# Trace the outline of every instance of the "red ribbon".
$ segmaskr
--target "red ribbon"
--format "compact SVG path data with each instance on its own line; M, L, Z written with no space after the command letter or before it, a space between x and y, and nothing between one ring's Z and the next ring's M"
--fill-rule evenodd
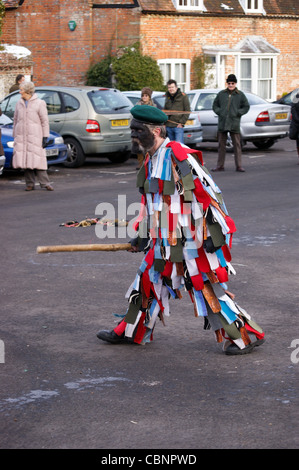
M201 151L183 147L180 143L175 141L172 141L168 143L166 147L171 147L176 158L180 161L182 161L188 158L188 154L197 154L202 165L203 165L203 160Z

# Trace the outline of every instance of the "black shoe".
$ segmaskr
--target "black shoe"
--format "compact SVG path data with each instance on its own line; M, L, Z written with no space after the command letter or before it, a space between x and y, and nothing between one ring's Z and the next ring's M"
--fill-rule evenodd
M102 340L105 341L115 344L120 343L128 342L126 338L124 336L120 336L116 334L113 330L101 330L97 333L97 337Z
M121 343L123 338L118 335L112 330L101 330L97 333L97 337L102 340L105 341L112 343Z
M262 339L258 339L255 341L251 343L253 347L257 347L261 345L265 342L265 340L263 337Z
M225 351L225 354L228 355L242 355L251 353L254 347L253 344L250 344L245 347L246 348L241 349L234 343L233 343L227 347Z

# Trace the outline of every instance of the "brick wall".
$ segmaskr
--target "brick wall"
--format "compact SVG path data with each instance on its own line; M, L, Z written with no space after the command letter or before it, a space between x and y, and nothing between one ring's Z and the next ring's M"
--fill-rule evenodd
M290 91L299 86L299 20L292 19L272 18L274 19L246 17L231 18L215 17L188 17L188 28L186 28L186 17L181 17L153 15L143 15L140 32L142 39L143 53L151 55L154 59L173 58L187 58L191 60L202 52L202 47L209 45L226 45L231 48L237 45L244 37L252 35L261 36L280 51L278 58L277 77L277 95ZM232 61L230 57L227 73L231 73Z
M97 8L91 9L91 0L26 0L19 9L7 10L3 27L2 42L25 46L32 52L33 66L33 79L36 85L46 84L51 85L69 85L84 84L86 72L92 62L101 61L109 52L114 53L117 47L134 43L140 38L144 53L156 59L169 58L193 58L201 53L204 45L225 45L233 47L246 36L255 35L261 36L281 51L278 61L277 94L287 92L299 85L299 48L298 19L240 17L236 18L156 15L142 15L139 8ZM68 22L73 19L77 25L75 31L69 31Z
M5 21L3 25L2 43L10 43L24 46L31 50L34 64L33 78L35 85L71 85L84 84L86 72L92 62L102 60L110 50L114 52L117 46L130 44L139 38L139 25L136 19L136 9L92 9L89 0L53 0L49 1L43 0L37 1L27 0L18 9L6 11ZM76 27L74 31L70 30L68 24L71 20L75 21Z

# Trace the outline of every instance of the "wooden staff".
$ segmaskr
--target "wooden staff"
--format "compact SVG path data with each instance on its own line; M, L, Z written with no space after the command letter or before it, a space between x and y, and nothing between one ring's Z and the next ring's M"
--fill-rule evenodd
M37 253L47 253L66 252L89 251L114 251L127 250L132 248L131 243L126 243L122 244L97 244L75 245L65 245L43 246L37 246Z
M163 112L168 115L183 114L194 114L197 112L195 111L191 111L193 110L188 111L172 110L168 110L162 109Z

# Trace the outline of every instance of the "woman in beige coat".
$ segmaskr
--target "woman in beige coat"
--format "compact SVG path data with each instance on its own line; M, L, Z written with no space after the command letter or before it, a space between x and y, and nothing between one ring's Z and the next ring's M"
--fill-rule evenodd
M31 191L35 189L35 178L37 177L41 187L52 192L53 188L50 184L47 172L47 163L46 152L44 148L49 134L49 123L46 103L35 94L35 85L31 82L23 82L20 86L21 99L17 103L14 115L13 134L14 140L13 163L13 168L21 168L25 170L24 174L26 185L26 191Z

